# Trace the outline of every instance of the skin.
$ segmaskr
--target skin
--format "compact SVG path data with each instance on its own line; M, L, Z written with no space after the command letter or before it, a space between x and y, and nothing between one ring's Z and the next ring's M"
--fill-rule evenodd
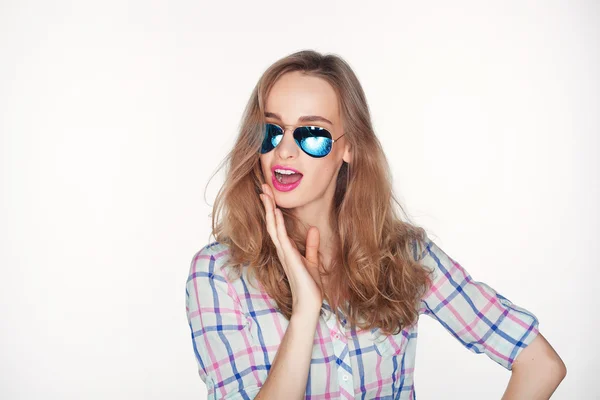
M304 153L294 141L292 134L300 116L315 115L324 117L332 123L312 122L303 124L322 126L330 131L334 139L338 138L344 133L339 111L338 99L333 87L321 78L307 76L299 72L292 72L284 75L275 83L266 101L265 111L279 115L281 120L269 116L265 120L287 128L282 140L277 147L270 152L260 156L261 168L266 181L261 197L267 213L270 234L277 246L281 259L286 260L285 264L287 276L293 276L295 300L305 299L306 304L297 304L296 310L301 310L302 326L313 319L321 298L315 285L306 272L320 285L315 267L317 247L327 265L332 253L330 245L333 232L327 222L331 211L337 175L343 160L351 164L351 152L345 136L335 143L330 154L323 158L313 158ZM566 365L541 333L520 353L513 366L511 378L502 399L548 399L566 375ZM292 209L295 215L306 224L313 227L307 233L307 248L311 248L309 260L302 258L293 245L287 238L282 216L277 207ZM272 184L271 167L277 164L291 167L303 173L303 179L299 186L290 192L279 192ZM310 360L310 353L311 341L306 347L306 355L303 359ZM303 397L303 387L298 387L299 397Z
M334 143L331 153L322 158L312 158L300 149L293 138L293 129L299 125L314 125L323 127L330 131L334 139L339 138L344 132L339 110L338 98L332 86L326 81L320 78L304 75L300 70L284 74L279 78L272 88L266 100L265 111L279 115L281 119L266 116L266 121L287 128L281 141L276 148L260 157L262 171L277 206L292 209L295 216L309 226L314 226L318 229L320 237L319 250L323 258L326 269L333 250L330 246L333 231L327 222L332 208L336 179L343 161L351 163L351 150L344 136ZM272 167L277 164L292 167L304 175L299 186L288 192L279 192L272 184ZM331 124L319 121L299 123L297 118L309 115L325 117Z
M337 174L343 161L350 161L349 150L343 139L335 143L330 154L322 158L311 158L297 146L288 125L298 123L301 116L318 115L332 122L320 124L332 133L334 139L342 135L342 127L337 106L337 98L332 87L320 78L307 77L299 73L290 73L281 77L274 86L266 102L266 112L277 113L282 120L266 119L286 128L283 138L276 148L260 157L262 171L267 184L262 185L260 197L265 209L268 231L289 281L293 299L291 319L268 376L256 399L304 399L312 353L314 337L321 309L324 288L318 273L319 265L318 252L322 253L326 261L328 250L327 243L331 237L331 230L327 223L332 204ZM285 229L284 217L279 207L289 208L301 221L310 226L306 238L306 258L299 253L295 243L290 240ZM272 185L272 166L277 164L291 167L304 174L300 185L290 192L279 192Z
M501 400L516 400L521 399L544 400L549 399L566 375L567 371L565 364L554 349L541 333L521 352L513 364L511 377L506 390Z

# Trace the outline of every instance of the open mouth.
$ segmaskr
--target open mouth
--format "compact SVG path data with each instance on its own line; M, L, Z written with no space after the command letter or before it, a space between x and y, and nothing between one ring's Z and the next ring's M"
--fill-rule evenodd
M287 185L292 184L297 182L301 179L303 175L299 173L289 173L291 174L284 173L274 172L274 175L277 181L282 184Z

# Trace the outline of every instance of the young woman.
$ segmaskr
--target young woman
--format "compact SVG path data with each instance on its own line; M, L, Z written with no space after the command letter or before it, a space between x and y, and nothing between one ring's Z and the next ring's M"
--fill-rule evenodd
M248 399L328 399L415 399L413 379L419 314L425 314L440 322L461 344L474 353L483 353L513 373L504 398L535 399L549 398L566 373L565 365L539 332L537 318L484 283L474 281L464 268L427 237L425 230L400 217L394 203L402 210L392 191L391 175L381 145L374 133L364 92L349 65L338 56L302 50L278 61L267 69L254 89L244 114L240 134L228 158L226 180L216 199L212 216L214 241L198 251L192 259L186 294L186 309L200 377L207 386L209 398Z

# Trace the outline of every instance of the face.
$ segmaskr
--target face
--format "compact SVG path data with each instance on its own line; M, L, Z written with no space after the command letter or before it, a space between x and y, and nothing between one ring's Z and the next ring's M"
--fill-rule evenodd
M285 129L283 137L276 147L269 152L259 155L263 176L274 194L277 205L286 208L295 208L315 205L329 207L325 202L332 201L337 173L343 161L350 162L349 146L345 137L335 141L329 154L321 158L314 158L304 152L296 143L293 136L293 129L298 126L317 126L327 129L331 134L333 139L337 139L344 133L340 116L337 96L332 86L321 78L304 75L302 72L296 71L282 75L271 89L265 104L265 122L273 123ZM302 177L297 186L291 190L285 191L274 181L274 169L276 165L293 169L301 173ZM318 116L326 119L302 122L298 119L304 116Z

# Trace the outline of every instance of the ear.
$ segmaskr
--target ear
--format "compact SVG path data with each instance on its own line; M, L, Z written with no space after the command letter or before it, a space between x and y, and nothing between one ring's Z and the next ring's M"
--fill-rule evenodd
M347 163L352 163L352 153L350 144L346 142L346 143L344 147L343 161L344 161Z

